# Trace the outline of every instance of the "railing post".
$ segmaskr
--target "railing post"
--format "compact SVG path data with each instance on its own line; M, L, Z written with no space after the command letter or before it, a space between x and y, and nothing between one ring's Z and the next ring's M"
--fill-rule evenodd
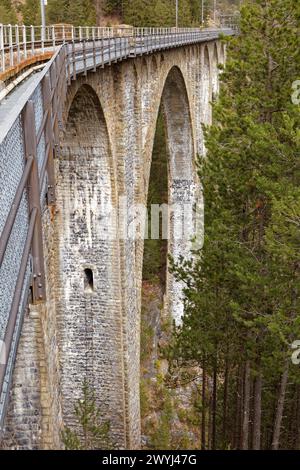
M13 51L13 46L12 29L12 25L8 25L9 33L9 60L10 66L13 66L14 62Z
M50 69L51 89L53 90L54 94L53 93L52 107L54 111L54 114L53 118L54 120L53 124L54 140L55 154L58 158L59 156L59 137L58 114L59 104L58 99L57 90L59 86L59 77L58 62L57 64L58 60L56 57L56 59L53 63L51 68Z
M46 297L44 263L43 248L42 231L41 212L40 201L40 189L38 169L37 158L37 147L35 125L35 121L34 104L32 100L29 100L22 114L23 122L24 137L25 155L27 159L30 156L34 157L28 183L28 195L29 213L36 209L37 213L32 242L32 266L33 270L32 283L33 302L44 301Z
M44 26L41 26L41 43L42 53L44 53L45 49L45 30Z
M82 43L83 55L84 71L84 75L87 75L86 60L86 43L85 39Z
M96 47L95 38L93 38L93 46L92 44L93 52L93 71L96 72Z
M101 65L103 69L104 66L104 42L105 40L102 34L101 43L101 60L102 64Z
M79 40L82 41L82 28L83 27L79 26Z
M32 25L30 26L31 30L31 47L32 55L34 55L35 47L35 37L34 26Z
M149 54L149 35L147 30L146 32L146 37L145 35L146 39L146 53Z
M47 158L47 162L48 186L48 204L52 205L55 204L55 178L53 156L54 149L53 146L54 141L54 137L52 129L52 112L51 93L51 89L50 78L48 74L44 78L42 84L43 99L43 103L44 113L47 112L47 118L45 126L45 143L46 149L49 143L49 154L44 157Z
M70 45L69 43L66 43L65 48L66 48L66 52L67 68L67 81L69 86L71 83L71 76L70 65L70 61L69 59L70 55L69 51Z
M20 63L20 49L19 32L19 27L16 23L15 28L15 36L17 48L17 63Z
M54 50L56 45L55 36L55 27L53 26L51 27L52 31L52 42L53 48Z
M75 48L75 44L73 40L72 45L72 68L73 66L72 72L73 76L73 80L76 80L76 63Z
M0 69L2 72L5 71L5 58L4 41L4 28L3 24L0 24L0 43L1 61L1 67Z
M24 24L22 27L22 35L23 45L23 49L24 59L28 58L27 57L27 44L26 31L26 27Z
M109 34L108 42L109 56L109 65L111 65L111 44L110 31Z
M117 62L117 39L118 38L114 37L114 54L115 58L114 62Z
M59 88L60 96L59 101L59 105L60 115L59 113L60 119L60 123L62 123L62 117L63 101L65 98L67 94L67 82L65 73L66 67L66 62L68 59L67 51L66 46L62 49L62 54L60 54L61 58L62 65L60 70L61 70L60 76L62 81L63 81L63 85Z
M134 52L133 51L134 57L136 57L137 45L137 31L135 27L133 31L133 36Z

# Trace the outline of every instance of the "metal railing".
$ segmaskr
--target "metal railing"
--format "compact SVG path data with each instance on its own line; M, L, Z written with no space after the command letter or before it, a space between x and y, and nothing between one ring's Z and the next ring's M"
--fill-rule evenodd
M17 65L31 57L49 52L54 52L59 45L67 43L82 43L85 41L102 41L102 47L107 46L111 48L118 38L120 43L127 47L131 47L138 46L141 40L147 43L148 51L152 45L171 43L175 45L180 42L180 43L197 40L210 35L215 37L217 32L223 31L226 32L226 29L206 30L197 28L136 28L114 27L110 28L102 27L88 27L83 26L77 27L65 25L58 26L54 25L44 27L40 26L10 25L4 25L0 24L0 73ZM228 31L232 32L231 28L227 28Z
M238 11L232 14L220 14L217 19L219 24L221 28L229 28L235 31L236 32L239 30L240 14Z
M119 36L103 38L90 41L83 41L76 43L75 41L65 44L67 60L66 64L67 68L67 78L69 84L73 78L74 80L79 72L86 74L88 70L94 70L99 66L104 66L127 58L150 53L157 51L205 41L217 39L221 30L223 34L232 34L232 29L214 30L197 30L179 31L175 33L168 31L164 31L164 34L143 34L123 37Z
M5 406L7 399L6 392L3 396L4 384L8 381L7 376L11 374L8 365L17 323L20 305L29 259L31 267L31 285L32 299L33 303L44 301L46 297L41 217L42 208L40 198L46 181L47 187L47 204L55 204L55 189L53 160L55 151L58 147L59 137L58 121L61 114L62 98L66 93L66 52L64 48L60 47L41 73L37 85L41 87L43 112L43 117L38 129L36 131L34 105L31 96L29 98L21 111L23 138L24 142L24 169L15 193L7 218L0 236L0 268L4 259L10 238L20 206L25 194L28 202L28 227L22 256L18 272L8 319L4 336L1 344L5 345L6 354L6 363L0 362L0 435L3 423ZM44 157L39 171L37 157L39 143L44 139Z

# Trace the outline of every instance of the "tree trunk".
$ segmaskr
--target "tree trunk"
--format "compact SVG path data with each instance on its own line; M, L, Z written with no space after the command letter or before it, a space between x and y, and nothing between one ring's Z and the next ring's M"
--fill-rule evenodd
M226 361L224 377L224 384L223 403L223 435L224 445L228 444L227 443L227 411L228 391L228 380L229 374L228 359L226 356Z
M203 364L202 375L202 416L201 421L202 425L201 432L201 449L204 450L206 449L206 368L205 364Z
M281 428L283 413L285 398L287 385L289 369L289 363L287 358L281 378L279 393L276 411L275 419L273 436L272 443L272 450L278 450L280 443L280 436Z
M262 376L260 370L255 378L254 387L254 408L253 431L253 435L252 444L253 450L260 450L261 442L261 405L262 383Z
M210 394L209 405L208 422L208 449L211 450L212 446L212 397Z
M216 446L216 417L217 397L217 369L215 365L213 373L213 387L212 406L212 447L211 445L212 450L215 450Z
M243 412L242 435L242 449L244 450L248 450L249 440L249 426L250 404L250 361L248 360L247 359L245 367L244 384L244 389Z
M296 436L295 449L293 450L300 450L300 385L297 385L298 392L297 397L297 405L296 424Z
M235 425L234 442L233 447L236 449L240 449L241 443L241 427L242 417L241 419L242 411L242 406L243 388L242 371L242 367L243 366L239 365L237 373L236 384L236 406Z

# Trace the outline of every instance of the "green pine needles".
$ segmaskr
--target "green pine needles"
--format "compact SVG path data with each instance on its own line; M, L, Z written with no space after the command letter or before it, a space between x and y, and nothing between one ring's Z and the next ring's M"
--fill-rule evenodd
M300 3L296 0L255 0L244 2L241 12L240 35L228 41L228 61L221 77L222 83L219 101L213 105L214 124L205 130L207 157L199 159L199 175L204 188L205 208L205 243L201 251L173 266L174 275L185 283L185 315L182 327L176 332L171 356L180 358L181 364L196 361L208 376L212 385L204 390L206 408L202 416L205 429L202 448L228 448L257 449L300 448L300 428L296 410L300 409L300 369L291 362L291 343L300 338L299 274L300 270L300 171L300 109L291 102L292 83L299 78L300 62Z
M107 450L114 449L115 446L110 437L110 425L109 421L103 421L100 407L97 404L94 390L90 386L87 380L85 380L82 387L82 399L77 400L74 411L77 423L77 430L75 431L69 427L65 427L62 433L62 440L66 450Z

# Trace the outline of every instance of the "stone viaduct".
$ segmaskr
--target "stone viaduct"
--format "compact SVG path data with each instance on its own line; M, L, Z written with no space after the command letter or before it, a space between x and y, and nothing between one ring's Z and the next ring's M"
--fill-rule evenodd
M74 405L80 395L84 379L94 388L105 417L110 420L112 433L120 448L138 448L140 443L139 378L141 289L143 258L143 237L139 237L143 224L135 223L136 213L129 208L146 204L152 152L159 109L163 111L167 140L169 203L201 203L201 194L195 169L196 154L204 154L202 123L211 123L211 102L218 89L219 65L225 62L225 47L216 34L200 39L128 55L121 60L75 72L74 62L63 68L56 123L53 118L54 136L51 167L47 161L44 187L42 182L43 157L48 151L46 125L44 135L39 134L45 108L45 81L38 81L27 90L18 105L20 116L10 122L0 136L0 234L5 225L17 186L24 169L24 157L35 153L41 189L40 204L43 259L42 273L34 269L34 251L27 265L17 319L14 326L14 352L9 356L6 368L6 386L2 391L1 405L6 415L3 419L3 440L16 448L62 449L61 432L63 425L75 426ZM25 189L10 235L0 272L0 316L3 339L11 305L15 280L6 286L13 266L19 266L25 239L21 228L27 224L30 185ZM165 301L168 311L177 321L181 315L180 288L168 274ZM174 256L187 253L194 226L186 238L176 239L170 220L169 252ZM24 150L24 135L28 121L35 128L36 152ZM44 293L34 298L35 283L38 276L45 279ZM49 78L51 91L55 75L50 69L42 75ZM108 208L115 211L113 220L108 215ZM123 236L115 236L116 231Z

